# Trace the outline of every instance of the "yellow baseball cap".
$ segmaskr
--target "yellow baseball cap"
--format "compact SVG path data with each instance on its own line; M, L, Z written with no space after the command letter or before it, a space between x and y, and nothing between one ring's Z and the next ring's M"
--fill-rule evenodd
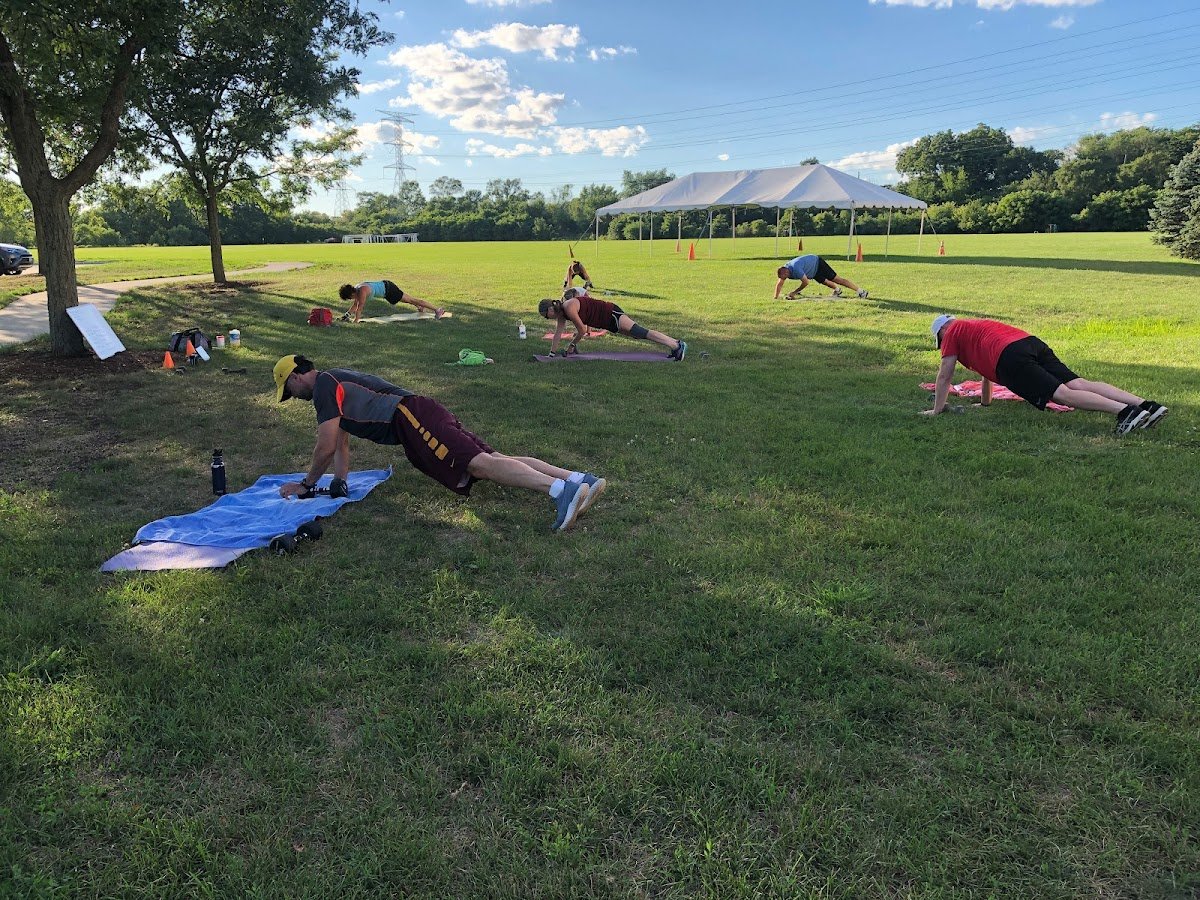
M277 388L277 396L278 402L283 402L289 399L291 395L287 391L286 385L289 377L305 358L297 355L289 355L281 358L275 365L273 371L274 380Z

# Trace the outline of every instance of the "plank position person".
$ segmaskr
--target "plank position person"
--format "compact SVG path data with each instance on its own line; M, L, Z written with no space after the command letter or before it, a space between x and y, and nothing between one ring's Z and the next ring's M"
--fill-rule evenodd
M580 276L584 281L584 289L590 289L594 286L587 271L582 262L577 260L573 260L568 267L564 281L563 286L564 291L572 287L575 278Z
M816 254L809 254L794 258L787 264L777 269L778 282L775 288L774 299L778 299L781 291L788 279L800 279L800 286L787 294L786 299L793 299L813 280L830 288L834 297L842 297L841 286L846 287L855 292L858 298L868 298L868 291L861 289L849 279L839 276L825 260Z
M412 466L459 495L468 496L477 479L547 493L557 506L553 530L564 531L598 498L607 485L604 478L555 466L535 458L501 454L460 424L459 419L434 399L413 394L376 376L346 369L317 370L313 362L300 355L282 356L273 369L279 403L294 397L313 401L318 423L317 440L309 470L302 481L283 484L278 492L284 497L308 497L320 478L332 465L335 477L330 495L344 497L350 465L349 440L351 435L385 445L401 445Z
M990 405L993 383L1001 384L1042 411L1050 400L1081 409L1105 412L1115 415L1117 434L1125 435L1137 427L1150 428L1165 416L1169 408L1154 401L1141 398L1106 383L1086 380L1078 376L1059 360L1053 350L1037 337L1007 324L987 319L959 319L943 313L934 319L931 329L943 359L937 377L933 409L921 411L927 416L944 412L955 366L958 362L982 376L981 405Z
M568 288L560 300L544 299L539 302L538 313L546 319L555 318L556 326L549 355L554 356L568 319L576 330L576 335L569 343L563 354L578 352L578 345L587 333L589 327L607 330L612 333L620 333L639 339L648 339L671 350L669 356L677 361L683 361L687 348L687 343L637 324L616 304L589 296L585 288Z
M433 313L439 319L445 312L444 308L434 306L410 293L406 293L390 280L360 282L356 285L344 284L339 289L339 295L343 301L352 301L350 309L340 318L355 322L360 322L365 302L374 296L385 300L393 306L401 301L415 306L419 309Z

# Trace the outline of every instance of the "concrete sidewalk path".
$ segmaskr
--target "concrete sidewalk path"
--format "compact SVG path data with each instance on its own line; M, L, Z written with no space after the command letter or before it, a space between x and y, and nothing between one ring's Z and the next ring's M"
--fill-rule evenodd
M25 342L50 332L46 292L42 291L19 298L0 311L0 346ZM102 314L111 310L118 298L131 289L148 286L211 279L211 273L122 281L110 283L78 286L79 302L94 304ZM228 277L261 272L281 272L309 267L313 263L301 262L278 262L256 268L227 273Z

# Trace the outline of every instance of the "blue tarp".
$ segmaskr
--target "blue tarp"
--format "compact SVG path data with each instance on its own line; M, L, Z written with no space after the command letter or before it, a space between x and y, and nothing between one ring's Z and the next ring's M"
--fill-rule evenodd
M295 531L299 526L316 518L330 516L345 503L360 500L393 473L389 470L371 470L349 473L349 498L330 499L327 495L307 500L282 499L277 491L283 483L300 481L305 473L261 476L251 487L223 496L205 508L192 513L164 518L143 526L135 535L135 542L166 541L193 545L247 549L266 547L274 536ZM319 484L327 488L332 476L325 476Z

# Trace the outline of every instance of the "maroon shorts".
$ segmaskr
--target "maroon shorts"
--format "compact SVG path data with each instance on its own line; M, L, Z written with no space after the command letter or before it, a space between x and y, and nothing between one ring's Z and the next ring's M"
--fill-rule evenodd
M478 454L493 452L492 448L473 433L463 427L455 415L433 399L415 395L402 398L392 422L407 457L414 467L456 493L468 496L475 479L466 472L469 464Z

